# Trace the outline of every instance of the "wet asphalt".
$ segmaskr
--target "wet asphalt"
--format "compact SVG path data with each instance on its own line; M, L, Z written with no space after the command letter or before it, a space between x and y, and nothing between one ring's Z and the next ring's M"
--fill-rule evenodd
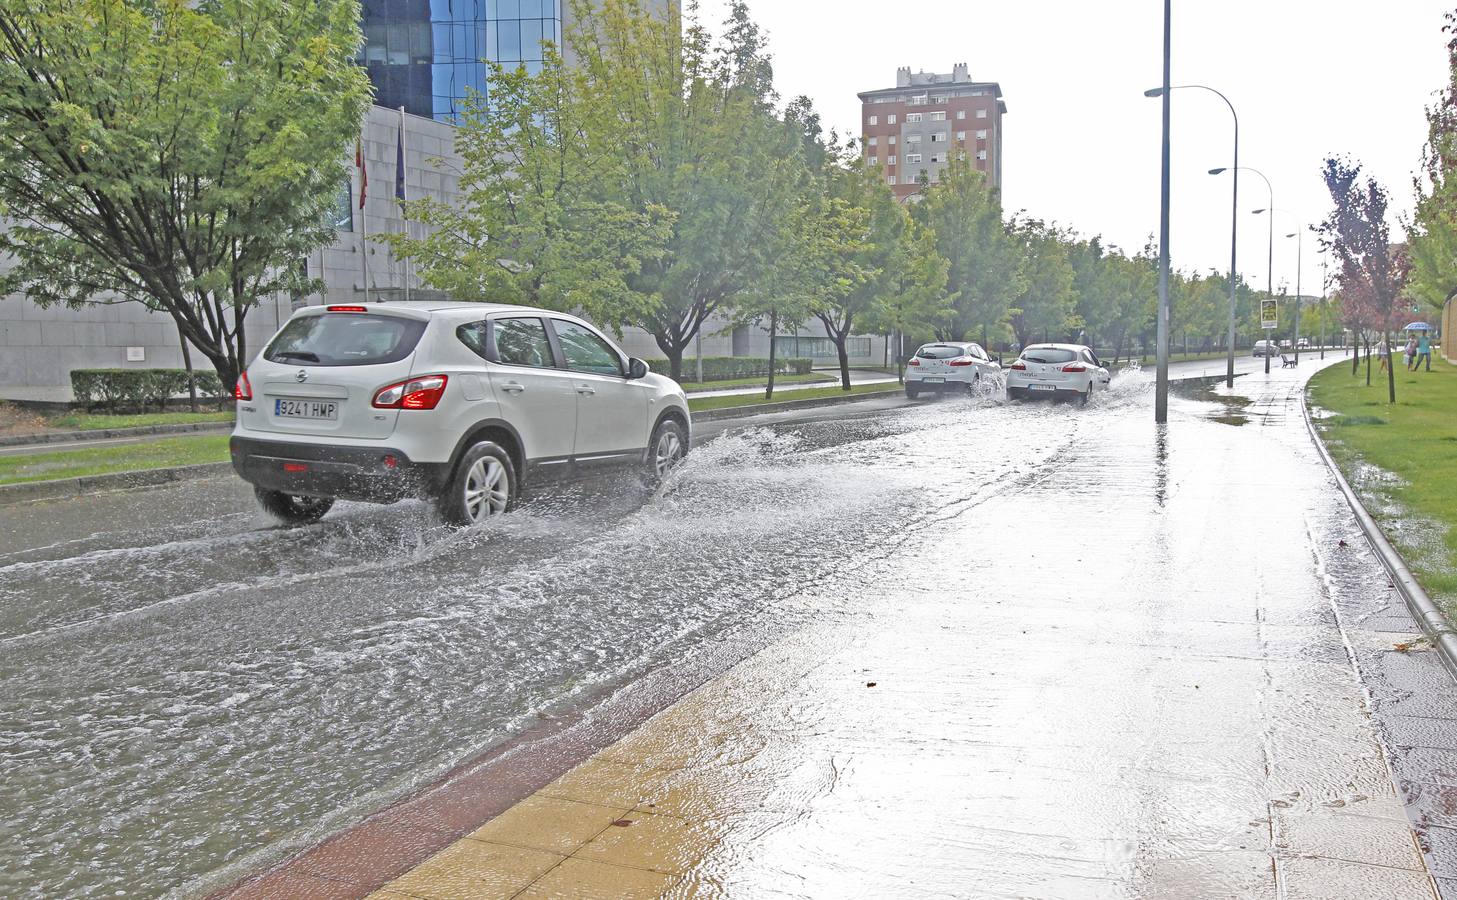
M245 486L230 478L0 509L0 896L198 894L324 836L531 724L729 633L798 651L796 703L767 714L783 728L815 720L856 747L849 767L875 777L806 782L823 812L758 831L718 879L755 895L824 896L836 887L902 884L911 859L926 885L1046 896L1176 894L1182 888L1261 892L1279 871L1269 863L1295 811L1316 814L1393 792L1385 745L1413 811L1439 802L1457 756L1450 683L1433 675L1434 660L1390 648L1410 626L1308 442L1298 400L1310 367L1176 397L1168 429L1153 427L1148 378L1129 375L1087 409L966 397L910 404L898 399L703 426L691 460L657 493L621 476L539 489L517 514L473 531L449 531L420 503L340 506L316 527L280 529L255 512ZM843 665L887 686L895 705L855 716L837 687L808 676ZM885 816L852 858L834 852L836 817L864 815L868 805ZM911 770L877 755L887 718L919 735ZM1436 872L1447 827L1429 816L1418 828ZM791 783L814 753L812 741L779 762ZM941 790L968 772L992 773L975 794ZM1397 739L1413 719L1429 736ZM806 848L828 861L804 869ZM962 666L931 665L952 651Z

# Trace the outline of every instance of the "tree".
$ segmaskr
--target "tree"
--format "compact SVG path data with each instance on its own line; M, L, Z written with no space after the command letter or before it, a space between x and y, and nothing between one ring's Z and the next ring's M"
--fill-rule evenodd
M652 334L669 362L671 376L681 378L683 355L710 315L730 311L770 277L799 196L796 188L803 153L773 114L772 72L760 34L742 2L733 2L723 38L716 42L696 19L696 5L691 5L686 29L672 4L663 16L650 15L641 0L572 1L576 28L566 37L583 75L584 96L597 112L590 139L615 148L622 165L594 181L597 196L641 215L654 208L668 211L670 228L660 254L627 276L627 283L643 300L627 305L617 323L638 326Z
M1014 218L1007 229L1022 259L1020 289L1013 299L1009 311L1011 324L1018 341L1023 346L1036 341L1040 335L1045 340L1054 335L1061 339L1076 316L1075 271L1068 258L1068 238L1054 226L1035 219L1020 219Z
M811 292L811 308L837 351L843 390L851 390L847 342L859 323L872 314L886 286L883 281L888 257L895 252L905 221L902 209L879 175L832 153L830 170L826 174L824 196L816 206L817 213L810 231L812 270L817 273Z
M426 198L406 203L405 218L427 225L423 239L397 234L379 236L402 258L414 258L423 281L460 299L513 303L583 313L611 325L643 315L652 308L651 299L633 290L628 282L647 262L660 260L671 231L672 213L652 203L634 210L600 191L598 181L621 173L620 153L593 131L595 104L554 48L548 46L540 72L532 75L522 66L511 71L491 62L491 96L469 95L454 138L462 163L458 204Z
M1438 309L1457 295L1457 13L1448 12L1443 31L1448 34L1449 80L1434 105L1427 108L1428 136L1423 153L1422 169L1414 180L1416 203L1409 241L1412 294Z
M0 293L24 292L40 305L134 302L171 316L185 340L205 355L230 390L248 356L243 322L260 296L281 291L318 289L300 271L299 260L335 238L332 214L346 177L344 161L369 102L367 76L352 62L361 40L356 0L280 0L132 3L121 0L0 0L0 207L13 222L0 236L0 247L16 264L0 281Z
M901 229L898 243L880 280L883 287L873 308L864 320L867 326L889 333L894 338L898 380L904 381L905 352L901 343L906 333L931 331L943 325L952 313L946 289L948 262L937 252L934 235L917 226L907 218L906 226Z
M971 168L965 160L955 160L943 171L940 183L923 188L923 199L912 208L912 215L920 227L933 236L938 252L948 263L947 290L952 300L952 316L937 331L938 339L962 341L969 332L983 333L1006 322L1012 299L1021 293L1020 258L1002 222L1000 202L996 192L987 188L984 174Z
M1334 203L1334 210L1320 226L1322 246L1331 252L1337 265L1337 281L1346 306L1348 320L1355 326L1380 332L1391 353L1391 330L1397 327L1404 308L1401 302L1410 265L1405 248L1391 244L1386 219L1389 195L1372 177L1361 183L1361 165L1344 159L1327 158L1322 173ZM1389 403L1396 402L1394 366L1388 366Z

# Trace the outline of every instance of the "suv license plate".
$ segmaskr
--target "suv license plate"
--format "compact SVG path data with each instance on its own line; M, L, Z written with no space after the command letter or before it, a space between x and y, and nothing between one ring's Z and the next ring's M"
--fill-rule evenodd
M1056 390L1055 386L1050 384L1032 384L1028 386L1033 390L1050 391Z
M926 377L921 380L926 383L937 384L945 383L944 377Z
M338 403L334 401L315 401L275 399L275 416L281 418L313 419L320 420L337 420L338 410Z

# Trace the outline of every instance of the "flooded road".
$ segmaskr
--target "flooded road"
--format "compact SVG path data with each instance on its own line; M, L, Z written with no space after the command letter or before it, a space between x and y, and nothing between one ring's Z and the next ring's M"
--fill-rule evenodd
M888 593L923 604L973 596L1003 604L973 641L989 672L1013 662L1001 656L1031 629L1045 635L1049 666L1073 650L1057 640L1057 616L1096 615L1109 634L1157 625L1155 601L1175 590L1183 603L1305 589L1253 561L1231 560L1226 584L1182 577L1187 563L1220 528L1208 510L1177 521L1164 512L1179 490L1205 490L1190 479L1201 441L1241 441L1258 454L1257 425L1284 424L1290 392L1232 402L1179 398L1166 436L1152 433L1148 378L1128 376L1087 409L964 398L892 408L849 408L799 423L736 426L702 444L663 488L652 494L628 478L602 478L540 492L519 512L487 527L455 532L438 525L424 504L342 505L316 527L273 528L231 478L0 511L0 766L6 811L0 833L0 896L192 894L218 887L294 846L307 844L547 716L728 633L778 635L882 614ZM1053 772L1057 750L1088 745L1054 738L1062 730L1120 743L1130 715L1207 716L1196 708L1153 701L1173 648L1193 639L1152 631L1146 660L1111 658L1096 641L1080 664L1087 679L1134 679L1141 702L1074 708L1049 700L1045 720L1015 722L993 697L975 729L994 748L1034 732L1050 739L1033 771ZM1213 621L1208 634L1228 653L1245 653L1247 634ZM1197 767L1202 749L1191 746L1158 765ZM1215 765L1259 768L1263 757L1242 752ZM1117 552L1131 540L1158 552L1127 559ZM1216 692L1198 656L1186 674ZM1280 621L1262 624L1261 640L1280 640ZM1235 528L1260 510L1228 510ZM1095 841L1069 850L1107 855Z

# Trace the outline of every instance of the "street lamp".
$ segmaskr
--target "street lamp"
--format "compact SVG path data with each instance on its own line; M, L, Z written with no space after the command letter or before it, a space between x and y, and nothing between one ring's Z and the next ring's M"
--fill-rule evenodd
M1234 121L1233 162L1230 168L1233 174L1231 243L1231 257L1229 281L1229 308L1227 346L1227 387L1232 388L1234 384L1236 320L1237 248L1238 199L1239 181L1239 120L1232 102L1221 92L1209 86L1198 84L1172 86L1169 90L1184 89L1201 89L1217 95L1228 107ZM1163 96L1164 88L1154 88L1144 92L1147 97Z
M1155 423L1161 426L1167 422L1170 300L1169 292L1170 270L1170 200L1171 168L1170 138L1171 128L1171 18L1172 0L1164 0L1162 81L1160 93L1162 112L1161 159L1161 207L1159 245L1160 249L1158 282L1159 286L1159 303L1157 311L1157 359L1155 405Z
M1273 298L1273 218L1272 216L1268 240L1267 275L1267 292ZM1255 167L1241 166L1234 171L1245 170L1260 176L1266 184L1270 200L1270 206L1273 207L1273 189L1267 176ZM1267 346L1264 358L1265 362L1265 374L1269 375L1270 363L1269 347ZM1218 175L1230 169L1222 167L1209 170L1209 174Z

